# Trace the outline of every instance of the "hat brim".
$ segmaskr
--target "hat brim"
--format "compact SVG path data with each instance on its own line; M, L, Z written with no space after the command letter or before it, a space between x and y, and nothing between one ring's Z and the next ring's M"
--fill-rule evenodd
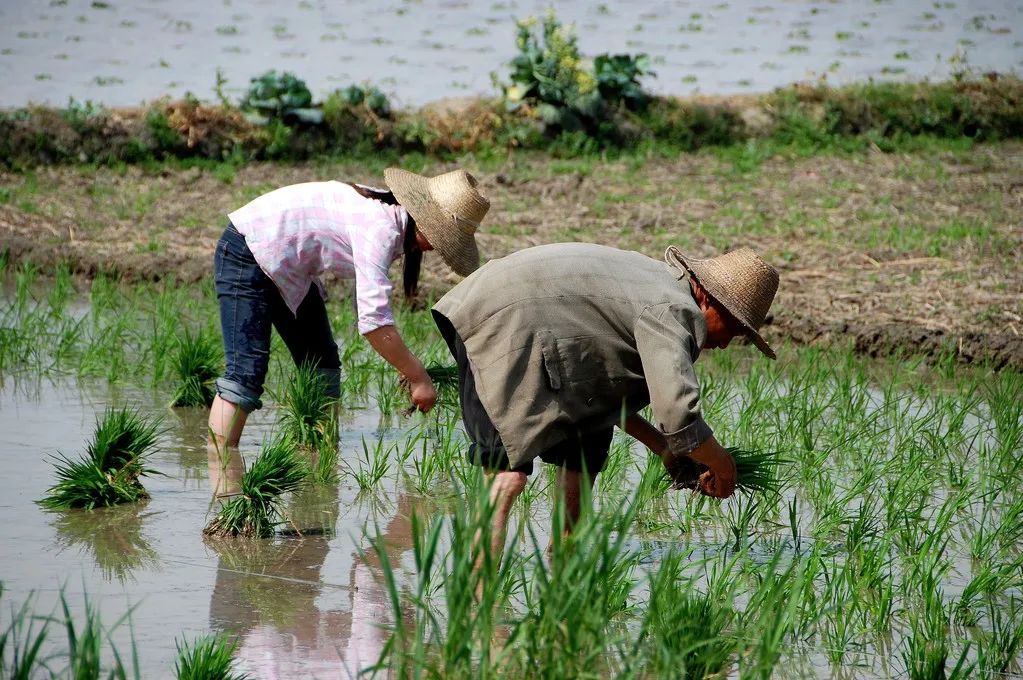
M667 251L671 261L685 269L692 277L696 279L712 298L724 307L738 323L742 326L746 336L765 356L773 360L777 359L776 353L766 340L738 313L735 307L729 304L729 295L720 285L716 277L712 276L702 265L703 259L690 257L672 245Z
M457 224L456 218L438 205L429 191L428 178L399 168L387 168L384 173L385 182L400 204L407 210L429 242L449 267L461 276L467 276L479 267L479 252L474 233L468 233Z

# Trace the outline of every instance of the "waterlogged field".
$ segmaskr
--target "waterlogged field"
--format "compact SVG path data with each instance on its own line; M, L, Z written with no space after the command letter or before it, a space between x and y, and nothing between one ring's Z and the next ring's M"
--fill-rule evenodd
M285 498L286 518L273 539L202 537L216 510L209 483L225 469L206 449L203 408L170 409L179 384L174 358L185 334L217 336L216 305L209 286L125 285L100 278L86 285L61 272L44 282L25 266L4 271L0 326L0 441L3 447L0 630L10 630L3 665L27 649L44 622L29 615L55 615L41 655L57 673L68 665L66 617L82 632L90 608L103 625L98 638L106 668L119 656L132 676L172 676L178 646L213 631L234 639L236 668L258 677L344 677L377 664L380 676L635 677L1004 677L1020 673L1023 636L1023 499L1017 491L1023 474L1023 375L940 364L868 362L840 350L782 347L780 362L769 363L748 346L707 353L699 362L707 420L725 445L783 453L782 493L741 494L725 502L668 489L659 463L621 437L594 491L596 508L567 543L550 526L561 514L550 495L552 472L539 468L516 510L503 562L472 555L473 536L487 526L476 473L464 460L464 440L452 390L432 414L409 416L395 376L355 334L351 303L339 295L329 306L342 353L344 381L337 464ZM163 423L144 483L151 500L94 511L47 511L35 504L55 481L52 455L79 456L106 408L128 406ZM294 372L284 347L275 346L269 397L246 429L240 452L249 464L286 416L280 401ZM398 326L427 362L451 363L427 312L402 311Z

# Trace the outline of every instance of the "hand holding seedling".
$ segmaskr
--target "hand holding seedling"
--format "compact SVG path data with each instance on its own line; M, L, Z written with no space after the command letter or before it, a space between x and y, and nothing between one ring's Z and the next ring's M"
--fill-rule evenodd
M699 489L703 494L718 498L728 498L734 493L737 479L735 460L728 450L722 447L712 435L689 454L689 458L709 468L698 477Z

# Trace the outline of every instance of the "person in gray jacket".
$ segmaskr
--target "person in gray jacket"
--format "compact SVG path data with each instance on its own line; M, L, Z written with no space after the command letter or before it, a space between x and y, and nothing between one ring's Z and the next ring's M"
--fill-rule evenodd
M580 513L581 483L591 484L605 463L616 424L659 455L677 487L689 486L720 499L731 495L735 487L735 462L718 442L700 412L700 390L693 366L702 349L725 348L735 336L746 336L770 359L776 356L759 332L778 288L778 272L747 247L708 259L690 257L670 246L663 262L634 252L587 243L565 243L532 247L487 263L446 294L433 307L433 316L456 361L464 426L471 441L469 457L488 471L495 510L492 539L495 556L503 549L507 516L514 501L524 489L535 459L560 466L557 482L564 496L569 529ZM649 403L656 426L637 415Z

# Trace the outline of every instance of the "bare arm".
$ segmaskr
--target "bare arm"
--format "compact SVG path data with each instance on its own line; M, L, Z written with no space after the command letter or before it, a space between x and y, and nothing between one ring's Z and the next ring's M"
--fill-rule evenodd
M660 455L667 449L667 442L662 433L650 423L637 414L629 415L625 420L624 427L625 432L643 444L654 453Z
M397 370L402 375L409 379L413 403L423 412L428 412L433 406L436 400L436 392L431 380L420 360L407 348L396 328L390 325L377 328L364 334L364 336L376 352Z
M710 436L686 455L693 460L709 468L700 477L699 482L701 491L708 495L720 498L727 498L734 492L736 480L736 471L734 459L717 441L715 437ZM656 427L638 415L630 415L625 420L625 431L655 453L663 458L671 455L666 438Z

